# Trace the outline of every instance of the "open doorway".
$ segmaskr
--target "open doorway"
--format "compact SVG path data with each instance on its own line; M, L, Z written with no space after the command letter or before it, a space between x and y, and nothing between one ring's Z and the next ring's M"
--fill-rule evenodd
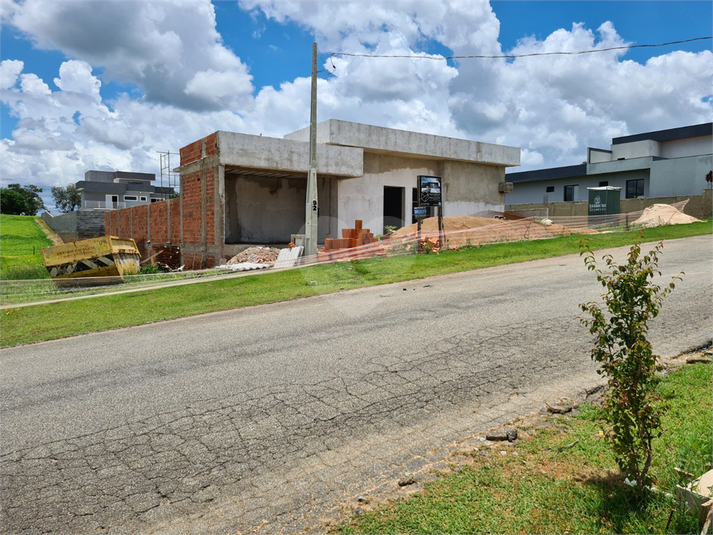
M401 187L396 187L384 186L383 223L384 227L391 226L398 229L404 226L404 194L405 188Z

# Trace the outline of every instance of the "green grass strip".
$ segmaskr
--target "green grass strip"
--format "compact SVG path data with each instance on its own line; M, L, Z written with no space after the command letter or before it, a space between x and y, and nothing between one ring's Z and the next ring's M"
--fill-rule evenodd
M709 417L713 408L710 386L713 375L710 363L687 366L663 379L658 387L670 407L663 420L664 435L654 442L654 463L651 470L659 491L643 504L637 503L623 482L607 442L599 426L601 410L589 404L581 406L579 416L552 418L549 428L534 428L526 430L529 436L511 446L482 446L454 470L425 485L424 491L400 502L383 506L354 517L347 523L336 528L337 532L346 534L515 533L664 533L679 534L700 532L698 521L678 507L673 496L677 479L674 466L699 476L711 468L713 423ZM503 457L499 450L507 450Z
M396 282L575 253L579 253L579 236L570 236L544 240L499 244L431 254L411 255L314 266L302 269L249 276L126 294L110 295L94 298L3 310L0 314L0 345L10 346L159 321L216 311L288 300L356 288ZM662 227L645 230L644 241L657 241L711 233L711 222ZM592 250L626 245L642 240L638 231L587 236Z
M44 267L40 250L45 247L51 246L52 243L37 223L37 218L30 216L17 216L2 214L0 218L0 280L24 280L42 278L49 278L49 274Z

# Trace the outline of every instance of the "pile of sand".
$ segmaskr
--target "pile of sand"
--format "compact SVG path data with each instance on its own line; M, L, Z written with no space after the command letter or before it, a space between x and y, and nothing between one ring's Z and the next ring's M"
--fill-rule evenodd
M648 228L666 225L685 224L700 221L699 219L685 214L680 211L673 206L664 204L654 204L644 210L641 216L631 224Z
M444 217L443 220L444 231L451 231L466 230L494 224L501 223L502 220L490 218L469 216L455 216L453 217ZM423 220L422 225L422 232L438 232L438 217L432 217ZM398 237L407 236L417 232L417 224L415 223L404 227L394 232L393 236Z
M446 247L452 248L470 245L474 246L489 243L507 242L569 235L574 233L587 234L596 234L595 230L573 228L551 223L547 224L529 219L507 220L469 216L443 217L443 225L446 238ZM423 220L421 231L423 236L437 236L438 230L438 221L436 217ZM417 232L417 225L413 224L400 229L393 234L394 239L414 237Z

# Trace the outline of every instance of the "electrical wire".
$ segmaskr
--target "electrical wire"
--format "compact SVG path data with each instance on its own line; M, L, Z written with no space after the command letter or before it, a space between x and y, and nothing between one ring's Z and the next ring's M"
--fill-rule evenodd
M469 59L510 59L541 56L570 55L580 55L631 49L661 47L713 39L710 35L709 37L700 37L677 41L673 41L664 43L652 44L631 45L588 50L565 52L566 51L532 53L524 54L484 55L443 56L437 55L378 55L337 52L330 53L330 58L338 56L347 57L382 58L397 58L420 59L427 59L441 61Z

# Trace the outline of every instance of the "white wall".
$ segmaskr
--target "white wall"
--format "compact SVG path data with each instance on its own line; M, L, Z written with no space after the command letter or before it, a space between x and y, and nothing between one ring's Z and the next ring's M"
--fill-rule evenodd
M627 143L616 145L612 145L612 160L648 157L651 156L660 156L660 147L658 142L651 140L644 140L635 142Z
M713 153L713 136L702 136L700 137L669 141L661 144L660 156L667 158L677 158L710 154Z

